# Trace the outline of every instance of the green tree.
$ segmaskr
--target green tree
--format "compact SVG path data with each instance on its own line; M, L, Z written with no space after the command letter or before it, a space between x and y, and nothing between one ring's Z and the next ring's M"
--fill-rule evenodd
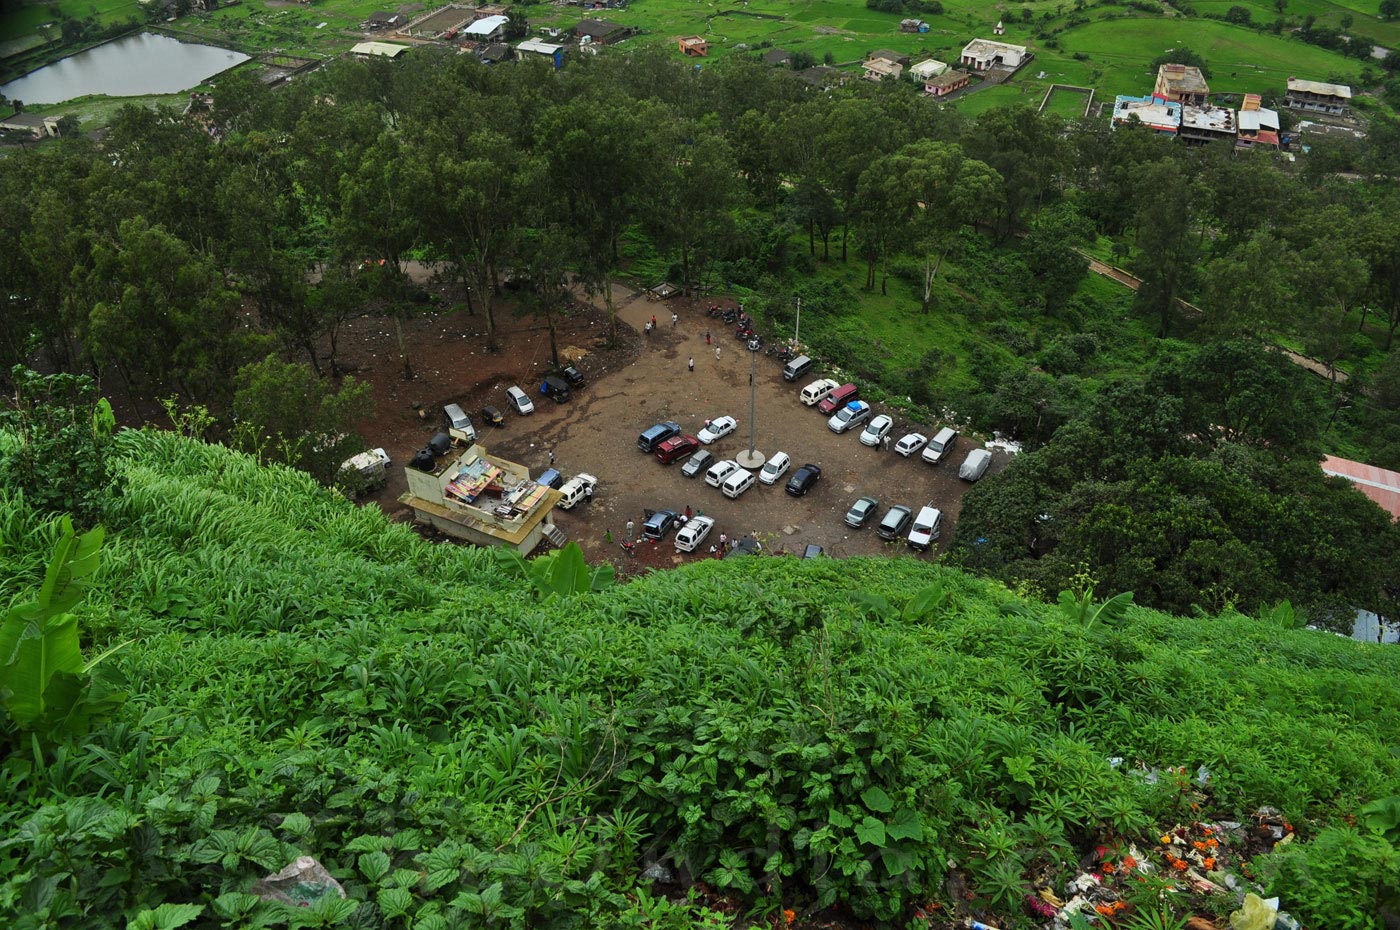
M264 360L244 366L237 374L234 399L232 439L236 448L265 460L303 469L328 485L335 479L341 462L364 449L363 441L355 434L355 423L373 416L374 408L371 386L347 376L337 388L305 363L285 362L269 354Z
M1092 224L1066 203L1041 213L1033 224L1023 243L1024 258L1042 296L1044 313L1053 315L1071 298L1088 272L1089 262L1078 249L1096 236Z
M1058 119L1044 117L1024 107L1002 106L986 111L969 126L963 136L963 146L969 155L984 162L1000 176L1003 182L1003 196L998 205L997 234L1002 237L1009 235L1017 228L1026 213L1039 211L1058 189L1058 180L1063 168L1063 127Z
M691 292L696 277L693 273L727 236L732 224L732 211L739 203L743 192L728 143L712 119L702 123L676 122L662 130L661 157L653 178L648 207L642 214L644 224L653 234L658 245L679 253L682 272L682 287L687 294Z
M1209 262L1202 270L1203 308L1207 315L1205 326L1212 334L1229 337L1248 336L1291 324L1294 297L1286 278L1277 271L1288 264L1287 244L1264 230L1223 256ZM1242 281L1250 282L1248 286L1241 286Z
M1194 228L1195 206L1192 185L1184 170L1175 161L1163 160L1143 168L1139 182L1135 223L1139 255L1132 264L1132 270L1143 280L1135 302L1142 311L1157 317L1159 336L1168 336L1178 300L1193 280L1199 244Z
M1187 46L1181 46L1168 50L1151 61L1148 66L1148 70L1155 75L1160 66L1166 64L1179 64L1197 67L1202 73L1203 77L1208 80L1213 76L1208 64L1202 56Z

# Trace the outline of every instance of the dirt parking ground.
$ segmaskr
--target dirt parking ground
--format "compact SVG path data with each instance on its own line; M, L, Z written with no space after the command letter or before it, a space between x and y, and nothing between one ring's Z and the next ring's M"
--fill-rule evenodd
M579 365L589 382L564 405L539 397L539 380L551 366L547 335L532 320L508 319L501 352L485 353L479 317L456 315L426 318L413 327L415 381L404 382L389 333L355 333L357 375L374 382L380 413L360 430L371 444L384 446L395 460L388 486L372 499L399 520L410 516L396 499L407 487L400 468L437 428L441 404L461 402L490 451L539 471L548 466L550 450L564 475L587 472L601 479L594 501L555 515L558 526L594 560L609 559L624 575L706 556L704 552L681 556L670 543L643 546L630 558L620 547L629 517L640 527L646 509L692 509L717 518L714 534L755 535L768 550L801 553L807 544L818 544L831 556L914 554L903 542L885 543L874 533L873 522L860 531L848 528L841 518L855 498L872 494L886 507L897 502L915 509L930 501L945 513L940 552L952 538L966 485L956 477L956 466L973 444L963 441L951 462L937 467L860 444L855 431L838 436L827 429L825 416L798 400L799 388L822 374L816 369L792 384L781 379L781 363L759 352L755 359L726 325L703 312L710 301L652 301L619 287L614 296L629 334L620 348L604 349L605 315L585 308L564 323L557 342L589 351ZM756 361L757 449L767 455L782 450L793 458L793 469L808 461L821 465L824 477L804 499L790 497L781 485L756 485L737 500L730 500L699 478L683 478L680 461L668 467L636 448L636 435L659 420L675 420L692 436L710 419L729 414L739 421L738 431L709 447L719 458L731 458L749 445L749 372ZM506 409L504 390L517 383L535 399L536 413L524 418ZM507 411L504 429L482 425L478 412L486 402ZM912 429L931 433L896 416L892 442ZM651 336L641 334L653 313L660 324ZM360 326L384 326L366 318ZM992 469L1005 464L999 452Z

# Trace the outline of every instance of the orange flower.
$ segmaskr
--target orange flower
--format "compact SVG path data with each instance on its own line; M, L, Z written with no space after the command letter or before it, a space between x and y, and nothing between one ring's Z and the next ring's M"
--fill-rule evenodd
M1122 863L1122 867L1127 870L1136 870L1138 862L1131 856L1127 856Z
M791 909L786 909L782 912L787 926L791 926L795 919L795 911Z
M1207 847L1206 843L1201 841L1193 841L1193 847L1199 851L1204 851Z
M1218 841L1212 838L1207 840L1206 843L1207 846L1213 849L1218 846Z
M1103 916L1110 917L1114 914L1114 909L1112 906L1105 904L1099 904L1094 907L1096 911Z
M1121 900L1113 902L1112 909L1115 913L1116 912L1124 910L1128 907L1125 902Z
M1210 870L1214 868L1217 860L1213 857L1208 857L1203 860L1203 864L1206 869Z
M1103 862L1101 869L1106 874L1112 874L1115 870L1116 866L1111 862Z

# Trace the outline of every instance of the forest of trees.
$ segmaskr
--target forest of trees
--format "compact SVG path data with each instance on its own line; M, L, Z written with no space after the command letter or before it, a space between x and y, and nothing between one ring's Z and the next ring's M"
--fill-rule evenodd
M698 72L647 52L575 62L558 74L535 62L496 69L424 47L400 62L340 63L276 91L239 74L218 85L209 123L165 111L124 109L100 146L75 138L0 158L0 372L41 355L57 367L120 383L153 419L163 397L209 408L226 432L267 457L300 460L268 437L340 431L294 418L299 405L268 393L298 383L336 423L352 420L365 396L337 370L336 333L353 315L381 313L397 328L422 306L400 267L410 257L442 263L493 340L502 289L511 283L529 312L550 316L565 310L570 276L604 298L627 268L624 243L667 257L679 283L766 293L799 287L814 262L860 262L867 291L884 294L900 268L920 279L909 313L952 312L935 285L948 253L973 240L1018 274L1018 297L999 324L1076 328L1074 297L1085 268L1074 246L1111 236L1122 262L1145 281L1134 308L1160 334L1138 373L1113 385L1073 376L1076 360L1095 350L1085 339L969 361L977 387L954 395L927 374L884 387L969 411L978 427L1009 431L1034 450L969 498L963 538L991 540L963 557L983 570L1053 589L1086 563L1106 586L1133 587L1144 601L1180 610L1201 602L1251 609L1284 595L1325 612L1346 604L1387 605L1382 580L1398 577L1394 528L1325 482L1314 466L1325 427L1345 428L1373 464L1400 467L1400 220L1400 123L1376 116L1365 141L1318 144L1298 166L1220 148L1190 149L1141 129L1110 130L1106 119L1072 125L1019 108L997 108L970 120L896 85L813 89L786 71L735 59ZM1275 421L1230 427L1238 411L1226 380L1242 368L1277 381ZM1114 544L1115 533L1140 534L1167 511L1143 489L1165 485L1200 524L1165 534L1140 550ZM1310 525L1248 535L1250 494L1298 502ZM1308 383L1264 348L1277 340L1351 373L1346 384ZM1263 559L1289 533L1373 541L1369 561L1339 543L1330 563L1308 550ZM413 349L399 337L404 377L412 377ZM1165 580L1150 578L1187 561L1196 567ZM1129 412L1141 397L1162 399L1158 409ZM1244 481L1228 505L1211 492ZM1207 557L1197 539L1218 541Z

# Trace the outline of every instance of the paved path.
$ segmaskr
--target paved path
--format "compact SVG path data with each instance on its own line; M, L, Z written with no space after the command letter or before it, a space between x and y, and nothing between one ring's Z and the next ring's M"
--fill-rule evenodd
M1273 347L1281 352L1295 364L1320 376L1339 383L1346 383L1349 377L1347 372L1337 369L1329 369L1325 363L1293 351L1274 343ZM1134 291L1138 290L1142 283L1140 279L1126 271L1102 262L1083 250L1075 250L1087 260L1091 271L1116 282ZM1191 315L1201 316L1204 312L1198 307L1178 298L1178 307Z

